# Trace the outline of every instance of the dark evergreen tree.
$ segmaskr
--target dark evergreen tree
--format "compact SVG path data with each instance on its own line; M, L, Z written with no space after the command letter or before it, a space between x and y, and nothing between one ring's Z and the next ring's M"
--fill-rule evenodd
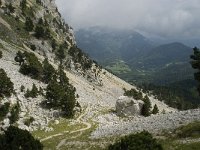
M46 37L45 36L45 31L44 27L40 26L37 25L35 29L35 37L39 39L40 38Z
M146 131L143 131L143 132L135 134L133 134L126 136L122 138L118 141L112 145L111 144L108 148L108 150L163 150L162 145L158 143L156 139L153 138L151 134Z
M26 17L25 28L27 31L33 31L34 26L33 22L30 17Z
M25 97L28 98L30 97L35 98L38 96L39 92L39 91L35 84L32 85L32 88L31 92L28 88L25 94Z
M3 54L1 50L0 53L0 60L3 56Z
M64 112L65 112L65 116L70 117L72 117L74 114L74 110L73 112L76 103L75 90L75 89L70 83L69 85L69 80L66 76L66 75L62 69L60 70L59 68L58 78L54 79L48 84L46 92L47 103L50 107L60 109Z
M22 0L20 4L22 12L24 13L24 11L25 11L27 7L26 4L27 4L26 0Z
M20 51L18 51L16 55L15 60L17 63L18 61L21 66L24 62L25 57L23 53Z
M47 57L43 62L43 75L42 80L44 83L48 83L52 80L53 80L54 75L55 77L56 71L50 63L49 64Z
M12 95L11 94L14 92L14 88L13 84L10 79L7 75L5 71L2 69L0 69L0 97L4 97L4 96L8 97Z
M39 140L34 139L34 138L28 131L19 129L19 128L12 126L10 126L5 132L5 134L1 135L0 136L0 149L3 150L41 150L43 149L43 145L41 144Z
M159 110L156 104L155 103L153 110L152 109L152 114L155 114L159 113Z
M15 9L11 3L8 5L7 6L7 7L9 11L9 13L14 13L15 11Z
M44 24L44 22L42 18L39 18L38 23L38 25L43 26Z
M191 55L191 59L193 59L193 61L191 61L191 64L193 68L197 70L197 71L194 75L195 80L199 81L198 82L198 91L200 96L200 50L196 47L194 48L193 49L194 53L195 54Z
M36 3L41 5L42 4L41 0L36 0Z
M11 113L11 114L10 118L9 116L10 124L14 124L19 118L20 106L18 102L15 106L13 106L10 113Z
M2 121L9 111L10 103L5 103L4 105L0 106L0 121Z
M64 45L60 45L58 51L57 49L56 55L60 62L60 65L62 65L63 60L66 56L65 52L65 48Z
M53 51L55 51L57 47L57 44L55 39L53 39L51 44Z
M124 95L130 97L132 97L137 100L142 100L143 98L142 92L140 91L138 91L135 89L128 90L124 89Z
M43 70L42 65L39 61L37 57L36 57L34 53L32 53L24 52L24 54L26 61L25 63L21 65L20 70L21 73L25 75L27 75L35 79L36 79L40 80L42 76L42 72Z
M144 104L141 111L141 114L146 117L150 115L150 112L151 104L150 100L147 95L146 95L143 100L144 102Z

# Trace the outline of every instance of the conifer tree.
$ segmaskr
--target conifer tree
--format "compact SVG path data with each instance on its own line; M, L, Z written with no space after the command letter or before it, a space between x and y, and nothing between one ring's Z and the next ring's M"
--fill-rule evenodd
M194 48L193 49L194 54L192 56L191 54L191 59L193 59L193 61L191 61L191 64L193 68L197 70L198 71L194 73L194 77L196 81L197 79L198 83L198 87L197 88L200 96L200 50L196 47Z
M159 110L156 104L155 103L153 110L152 109L152 114L155 114L159 113Z
M56 72L52 65L49 63L47 58L45 58L45 60L43 62L43 74L42 81L45 83L49 83L53 78L53 77L56 73Z
M3 56L2 51L0 51L0 60Z
M14 88L13 84L10 79L7 75L5 71L2 69L0 69L0 97L4 97L4 96L8 97L12 95L11 94L14 92Z
M27 4L26 0L22 0L20 4L23 14L24 12L25 11L27 7L26 4Z
M28 31L32 31L34 27L33 21L32 21L30 17L27 17L26 20L25 25L25 29Z
M144 102L144 104L141 111L141 114L146 117L150 115L150 112L151 104L150 100L147 95L146 95L143 100Z

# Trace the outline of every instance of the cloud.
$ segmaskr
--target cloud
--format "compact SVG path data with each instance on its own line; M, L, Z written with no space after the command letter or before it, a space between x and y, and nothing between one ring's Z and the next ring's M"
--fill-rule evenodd
M200 11L200 0L56 0L59 9L67 22L75 28L75 29L91 27L92 26L104 26L113 28L128 29L138 30L149 34L153 34L166 37L198 37L200 34L200 21L199 17Z

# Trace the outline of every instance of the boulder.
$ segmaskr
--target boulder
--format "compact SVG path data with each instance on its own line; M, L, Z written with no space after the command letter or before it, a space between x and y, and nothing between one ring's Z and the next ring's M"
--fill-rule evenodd
M116 102L116 111L118 116L136 116L141 114L141 110L143 106L144 102L141 100L136 100L132 98L125 96L120 96Z

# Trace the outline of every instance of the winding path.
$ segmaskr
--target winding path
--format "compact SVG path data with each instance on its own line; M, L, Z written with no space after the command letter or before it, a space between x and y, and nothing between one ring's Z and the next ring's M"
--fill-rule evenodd
M44 138L40 140L42 142L50 139L56 137L63 135L66 133L72 134L75 133L84 131L90 129L92 125L90 123L80 120L90 111L90 107L88 105L85 111L85 113L81 114L76 120L76 122L81 123L85 125L86 125L86 127L76 130L72 131L68 132L70 131L65 131L49 136ZM59 142L58 146L60 144Z

